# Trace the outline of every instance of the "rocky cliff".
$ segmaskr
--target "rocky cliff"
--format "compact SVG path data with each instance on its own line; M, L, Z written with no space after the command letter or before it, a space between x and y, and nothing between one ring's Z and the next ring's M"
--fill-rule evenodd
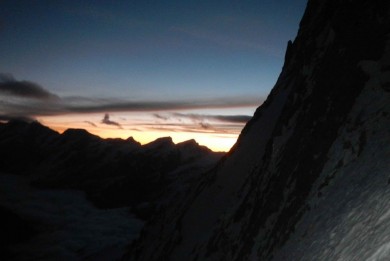
M369 259L376 260L390 255L390 242L387 236L390 225L389 210L390 130L390 2L382 0L374 1L353 0L309 0L296 39L288 43L284 66L278 80L265 103L259 107L254 116L244 129L236 145L213 173L204 176L188 195L186 199L160 212L144 230L136 243L131 246L124 260L350 260Z

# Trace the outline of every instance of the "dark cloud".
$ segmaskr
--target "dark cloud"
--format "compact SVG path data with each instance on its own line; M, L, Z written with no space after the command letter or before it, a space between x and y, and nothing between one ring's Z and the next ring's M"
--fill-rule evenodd
M32 117L35 116L49 116L79 113L123 112L143 112L185 110L197 109L236 108L242 107L257 106L255 102L249 99L245 101L240 99L234 101L234 99L230 99L225 102L222 100L215 101L211 100L185 101L180 102L174 101L167 101L163 102L157 101L124 101L101 99L103 100L95 100L80 97L72 99L66 98L67 99L28 101L6 101L0 102L0 109L5 112ZM220 120L223 120L224 116L220 116ZM161 114L157 114L156 117L161 116Z
M128 130L133 130L134 131L141 132L144 130L137 128L128 128Z
M248 98L232 98L203 100L171 101L132 101L110 100L105 99L100 100L84 99L80 97L78 99L79 104L77 104L70 99L66 99L67 103L65 108L67 112L86 113L90 113L106 111L108 112L131 111L141 111L145 112L150 111L166 111L179 110L202 109L208 108L209 109L228 108L251 107L249 106L257 107L260 101L258 99Z
M174 117L178 119L189 119L194 121L198 121L213 120L224 122L237 123L242 123L244 124L248 122L252 117L253 116L245 115L214 115L196 114L192 114L174 113L170 114L173 116L169 116L155 113L157 114L153 114L154 117L165 120L168 120L172 117Z
M47 100L52 99L58 99L58 96L54 95L37 84L32 82L26 81L19 81L15 80L11 74L0 74L0 95L1 93L13 96L20 97L39 99Z
M244 126L244 124L233 124L219 123L211 124L207 122L203 122L183 123L179 122L177 123L148 123L142 124L144 130L154 130L172 132L176 132L181 131L179 132L198 133L206 133L210 134L220 133L236 135L239 134Z
M198 125L151 125L145 129L152 130L162 131L169 132L180 132L195 133L216 134L221 134L221 133L225 134L236 135L240 133L243 127L235 126L235 129L224 130L224 126L210 126L212 125L206 126L200 126L200 124L196 124Z
M187 100L177 101L133 101L117 99L94 99L86 97L60 97L46 90L37 84L26 81L17 81L11 74L0 74L0 95L8 96L0 100L0 111L4 116L11 117L17 117L34 118L40 116L51 116L82 113L100 113L123 112L157 112L153 115L161 120L168 120L169 115L165 115L159 112L170 111L176 111L196 109L218 109L248 107L257 107L261 101L252 97L243 97L212 99ZM173 116L179 121L186 118L191 118L196 121L211 120L242 123L250 116L195 115L177 114ZM108 125L116 125L108 119Z
M152 115L159 120L164 120L164 123L158 122L150 125L157 127L160 130L171 131L175 130L179 130L187 132L208 133L222 133L239 134L242 129L247 122L251 119L251 116L245 115L216 115L194 114L174 113L164 114L156 113ZM190 123L187 123L189 119Z
M96 127L98 126L94 123L90 121L83 121L86 123L94 127Z
M108 125L112 125L116 126L121 129L122 129L122 126L117 122L110 120L109 117L110 117L108 113L107 112L104 116L104 117L101 122L102 123Z
M242 123L246 124L252 117L253 116L245 115L214 115L213 118L220 121L229 122L238 123Z
M0 113L0 121L6 121L15 120L19 120L29 122L35 121L35 119L34 118L19 116L5 115L1 115Z
M200 122L199 125L204 129L210 129L211 125L208 123L204 122Z
M163 115L156 113L154 113L153 116L158 119L160 119L166 121L171 117Z

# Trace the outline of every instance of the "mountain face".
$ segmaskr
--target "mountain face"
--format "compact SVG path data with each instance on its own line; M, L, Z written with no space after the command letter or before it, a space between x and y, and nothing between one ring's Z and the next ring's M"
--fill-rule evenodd
M132 206L143 219L151 214L145 210L145 204L152 205L158 201L163 200L167 190L177 183L182 186L188 186L189 180L214 166L217 161L223 154L213 152L192 140L175 145L170 138L162 138L143 146L131 138L126 140L118 139L102 139L81 129L70 129L60 134L36 122L11 121L7 123L0 124L0 172L28 176L35 187L62 189L76 189L84 191L96 206L106 208L113 208L127 206ZM190 169L184 177L176 178L181 175L184 169Z
M296 40L288 43L283 70L275 86L264 104L258 108L254 116L244 129L233 149L219 164L213 173L203 176L184 199L157 214L144 230L136 243L132 245L124 260L384 260L390 256L390 213L390 171L390 1L309 0Z

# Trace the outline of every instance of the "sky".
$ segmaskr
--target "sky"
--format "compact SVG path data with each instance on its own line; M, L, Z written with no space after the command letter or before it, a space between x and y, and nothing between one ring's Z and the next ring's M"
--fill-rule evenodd
M0 120L5 121L14 118L36 120L60 132L68 128L83 128L104 138L113 137L127 138L131 136L142 143L148 143L159 137L172 136L174 143L192 139L216 151L227 151L235 142L241 130L257 108L265 99L275 83L283 65L284 55L288 40L294 40L306 4L306 0L191 1L74 1L2 0L0 5Z

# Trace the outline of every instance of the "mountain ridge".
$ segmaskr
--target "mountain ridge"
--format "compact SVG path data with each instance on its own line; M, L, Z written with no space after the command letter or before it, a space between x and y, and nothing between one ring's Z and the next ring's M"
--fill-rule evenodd
M0 125L0 145L2 149L0 153L0 172L31 176L34 185L44 188L65 188L80 189L86 192L89 197L97 206L106 207L115 207L139 204L146 200L157 200L159 194L163 192L166 186L174 181L169 173L173 172L188 165L194 167L193 173L207 171L224 153L214 153L209 149L192 141L177 144L173 144L171 137L161 138L143 146L132 138L124 139L103 139L83 129L69 129L61 134L46 127L37 122L10 121Z

